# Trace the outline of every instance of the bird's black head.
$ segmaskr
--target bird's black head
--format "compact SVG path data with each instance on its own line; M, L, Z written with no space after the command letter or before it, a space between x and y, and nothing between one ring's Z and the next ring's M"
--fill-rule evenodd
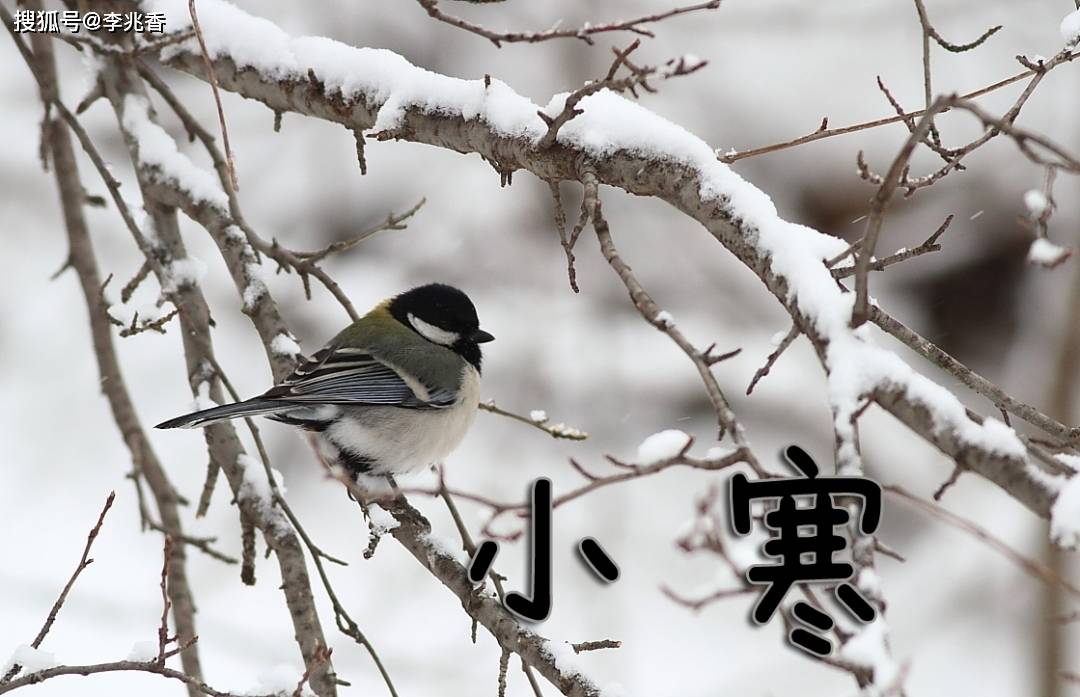
M439 283L433 283L414 288L398 295L392 299L388 309L397 320L415 331L429 341L450 348L459 354L479 370L481 361L479 344L494 340L492 335L480 329L475 307L466 294L457 288Z

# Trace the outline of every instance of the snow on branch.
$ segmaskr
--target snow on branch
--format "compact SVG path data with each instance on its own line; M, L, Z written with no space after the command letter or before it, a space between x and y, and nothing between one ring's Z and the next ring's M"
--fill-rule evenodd
M1046 518L1063 479L1046 472L1072 474L1067 468L1053 468L1002 421L971 415L955 395L915 371L895 354L873 344L869 326L850 327L854 296L838 285L824 262L847 251L844 241L780 218L770 198L718 160L709 144L647 109L605 89L584 97L576 105L583 113L562 125L551 148L536 147L549 128L537 112L558 113L568 95L557 95L543 108L496 80L462 80L427 71L386 50L353 47L320 37L292 38L272 23L219 0L206 0L199 5L207 49L222 88L262 102L276 112L291 111L331 121L382 140L401 139L483 156L503 172L524 169L547 181L582 180L588 169L600 182L633 194L659 197L696 220L760 278L810 340L829 377L829 398L841 440L870 398L965 468L985 476L1039 515ZM163 62L202 78L205 72L199 50L192 40L163 49ZM186 6L179 0L149 0L146 10L166 13L171 27L187 26Z

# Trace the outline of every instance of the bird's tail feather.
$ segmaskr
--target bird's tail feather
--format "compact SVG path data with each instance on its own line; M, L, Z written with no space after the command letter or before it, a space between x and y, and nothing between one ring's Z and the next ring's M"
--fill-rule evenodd
M188 428L199 428L236 418L258 415L282 410L284 406L281 401L257 397L243 402L219 406L173 418L156 425L157 429Z

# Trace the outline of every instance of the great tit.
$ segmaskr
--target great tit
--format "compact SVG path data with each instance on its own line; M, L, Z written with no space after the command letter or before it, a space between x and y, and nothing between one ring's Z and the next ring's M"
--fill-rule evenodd
M416 287L384 301L335 336L327 345L297 367L287 378L261 395L245 401L195 412L157 424L160 429L205 427L229 419L259 415L307 430L320 457L327 463L343 467L352 474L382 475L402 473L440 461L458 445L470 425L478 407L481 352L479 345L495 338L480 328L475 307L464 292L448 285L435 283Z

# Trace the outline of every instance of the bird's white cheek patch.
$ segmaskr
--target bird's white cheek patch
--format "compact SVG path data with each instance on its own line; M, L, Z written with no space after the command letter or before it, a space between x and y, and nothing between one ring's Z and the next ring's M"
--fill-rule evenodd
M430 324L410 313L407 316L408 320L415 330L432 342L446 346L451 346L458 341L460 337L458 333L446 330Z

